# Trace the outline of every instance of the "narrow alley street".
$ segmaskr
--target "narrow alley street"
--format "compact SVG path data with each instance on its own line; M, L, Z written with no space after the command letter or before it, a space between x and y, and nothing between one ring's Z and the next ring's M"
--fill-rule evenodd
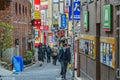
M60 65L58 62L56 66L51 63L47 63L45 62L42 67L41 65L40 67L39 63L34 64L31 66L27 68L22 72L17 74L13 74L8 76L5 76L1 79L4 80L62 80L60 74ZM67 80L71 80L71 76L68 70L66 77L67 75Z

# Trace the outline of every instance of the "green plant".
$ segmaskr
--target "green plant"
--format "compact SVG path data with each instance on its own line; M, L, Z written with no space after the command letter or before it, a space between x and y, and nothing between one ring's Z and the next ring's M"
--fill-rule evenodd
M2 53L7 49L11 47L13 43L12 44L13 38L11 35L13 31L13 26L10 25L4 22L0 22L0 48L1 56L2 58Z
M33 52L29 50L26 50L25 53L25 60L27 61L31 61L33 57Z

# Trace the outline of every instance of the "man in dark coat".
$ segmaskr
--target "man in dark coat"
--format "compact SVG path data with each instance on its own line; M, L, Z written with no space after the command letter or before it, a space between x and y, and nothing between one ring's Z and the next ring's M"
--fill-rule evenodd
M48 46L46 49L47 55L47 62L50 63L51 61L51 55L52 51L49 45Z
M43 44L42 46L41 44L38 48L38 60L40 61L40 65L41 67L44 61L45 52Z
M61 48L59 55L59 60L61 64L61 72L62 78L66 79L66 75L68 63L70 63L71 57L70 49L68 47L67 49L67 44L65 44L64 43L63 48Z

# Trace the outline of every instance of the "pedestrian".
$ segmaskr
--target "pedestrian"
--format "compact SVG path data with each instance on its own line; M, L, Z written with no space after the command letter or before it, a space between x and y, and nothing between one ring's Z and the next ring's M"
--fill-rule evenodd
M44 46L43 45L39 45L38 48L38 59L40 63L40 66L42 66L44 61L45 51L44 50Z
M67 47L67 44L64 44L62 49L61 47L61 49L59 55L59 61L61 64L61 73L60 73L62 76L62 78L66 79L66 75L68 63L70 63L71 57L70 49Z
M58 48L56 44L53 48L52 56L53 60L53 64L56 65L57 60L58 56Z
M51 61L51 55L52 51L49 45L48 46L46 49L47 55L47 63L50 63Z

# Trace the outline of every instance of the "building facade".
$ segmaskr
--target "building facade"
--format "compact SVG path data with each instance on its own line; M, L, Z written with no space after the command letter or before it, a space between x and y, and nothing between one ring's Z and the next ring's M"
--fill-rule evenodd
M115 74L116 70L119 72L119 70L117 70L120 66L119 65L120 60L118 56L119 56L119 37L117 37L119 34L119 29L120 23L119 25L120 15L120 4L119 0L81 0L81 33L79 36L79 45L78 64L78 76L82 76L80 77L84 79L82 80L119 80L115 77L118 76L118 77L120 76Z
M28 50L29 45L28 47L28 41L31 37L31 5L28 0L1 0L1 2L0 2L2 5L0 7L6 6L5 7L0 9L0 20L9 24L13 26L13 34L12 32L13 40L13 44L12 48L8 50L6 55L10 55L11 57L9 58L13 57L11 56L15 54L19 55L24 56L24 53L27 48ZM17 40L17 42L19 43L15 44Z

